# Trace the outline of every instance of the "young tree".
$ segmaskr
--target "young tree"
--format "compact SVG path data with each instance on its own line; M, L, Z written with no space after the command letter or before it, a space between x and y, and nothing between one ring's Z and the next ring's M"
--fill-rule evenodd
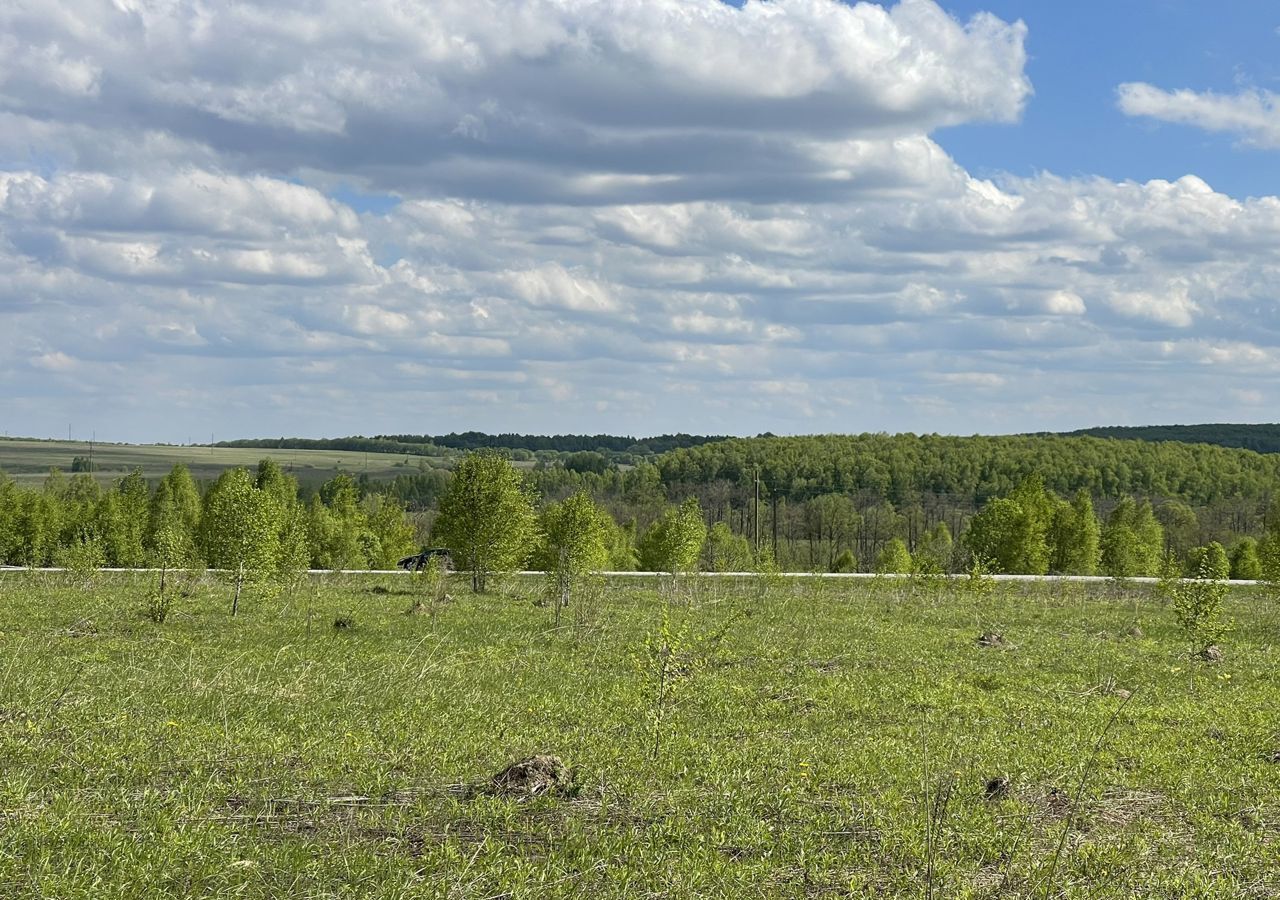
M579 491L560 503L548 504L541 516L542 541L537 556L537 566L548 573L555 606L555 621L559 624L561 611L568 606L572 594L587 575L604 567L609 559L606 541L609 515L595 505L586 491Z
M945 522L938 522L932 529L924 534L917 543L916 550L912 555L915 571L920 574L942 574L952 571L953 541L951 532Z
M1202 577L1199 573L1206 573L1205 577L1209 577L1215 580L1227 580L1231 574L1231 563L1225 548L1216 540L1202 547L1194 547L1187 555L1187 562L1186 571L1192 574L1192 577Z
M911 573L913 568L911 556L904 541L899 538L894 538L887 542L876 560L875 569L877 574L906 574Z
M737 572L750 571L754 564L750 543L745 536L734 534L726 522L718 522L709 529L703 553L707 571L717 572Z
M1048 538L1056 506L1055 498L1046 491L1039 475L1030 475L1008 497L991 500L972 521L964 537L965 545L973 556L989 561L997 572L1013 574L1044 574L1048 571L1050 554Z
M1230 552L1230 578L1240 580L1259 580L1263 575L1257 540L1251 537L1244 537L1234 544Z
M1108 517L1100 539L1102 568L1106 574L1118 578L1152 575L1158 571L1164 544L1163 529L1155 519L1149 502L1137 503L1130 497L1124 497Z
M677 574L694 569L707 536L707 528L696 497L689 497L678 506L667 508L653 525L643 535L639 547L640 563L644 570Z
M1050 571L1057 574L1092 575L1096 572L1100 554L1100 528L1089 493L1082 489L1075 494L1070 503L1059 501L1056 507L1049 533L1050 559Z
M369 543L371 550L368 561L370 567L376 569L393 569L399 559L416 552L415 527L406 515L404 505L389 496L374 493L364 500L364 512L366 520L366 529L371 539Z
M236 615L244 586L249 583L261 584L270 582L278 572L279 532L278 507L270 495L256 487L248 471L242 467L225 471L206 495L202 519L202 540L205 558L210 567L222 569L234 587L232 615Z
M449 488L440 500L438 517L433 528L437 541L449 547L455 559L472 574L472 590L477 593L484 592L488 575L517 568L530 553L536 531L536 517L533 498L525 488L521 477L506 456L490 449L468 453L456 466Z

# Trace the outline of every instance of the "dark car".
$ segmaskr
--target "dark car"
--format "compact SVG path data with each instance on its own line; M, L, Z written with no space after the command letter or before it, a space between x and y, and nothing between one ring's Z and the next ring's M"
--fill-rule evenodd
M425 548L420 553L400 559L398 563L398 567L412 571L420 571L426 567L432 559L439 559L442 569L446 571L453 569L450 551L444 548Z

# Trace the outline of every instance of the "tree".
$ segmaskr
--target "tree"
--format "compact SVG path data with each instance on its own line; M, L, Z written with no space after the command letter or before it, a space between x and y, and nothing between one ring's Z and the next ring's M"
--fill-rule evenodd
M579 491L560 503L548 504L541 516L542 537L536 560L538 567L548 573L555 609L555 622L559 624L561 611L568 606L572 595L586 576L605 567L609 557L606 541L611 520L607 513L600 509L585 491Z
M971 554L989 562L997 572L1012 574L1044 574L1048 571L1050 554L1049 536L1057 501L1045 491L1040 475L1030 475L1008 497L991 500L972 520L964 540Z
M277 575L279 540L278 506L270 495L256 487L248 471L244 468L226 469L205 497L202 521L202 540L205 559L211 567L221 569L234 587L232 615L237 615L242 591L246 583L267 584Z
M893 538L886 543L876 560L875 570L877 574L907 574L912 572L912 559L904 541L899 538Z
M921 537L912 556L915 571L920 574L943 574L952 570L953 541L951 532L945 522L939 522Z
M729 525L724 522L717 522L708 532L703 552L707 570L715 572L741 572L751 570L754 564L750 543L744 535L735 535Z
M1243 537L1233 545L1230 552L1230 578L1240 580L1261 580L1263 573L1259 553L1258 541L1251 537Z
M472 573L472 590L477 593L484 592L488 575L517 568L528 555L536 532L536 517L531 494L525 489L520 475L505 456L496 451L482 450L467 454L456 466L450 486L440 500L438 517L433 529L437 542L448 546L456 560Z
M393 498L380 494L373 494L365 499L364 510L367 531L371 539L368 563L372 569L393 569L399 559L416 552L415 529L413 522L407 517L403 504Z
M1225 580L1231 576L1231 563L1225 548L1216 540L1202 547L1193 548L1187 555L1187 565L1186 570L1195 577L1208 577L1217 580ZM1198 573L1208 573L1203 576Z
M677 574L694 569L707 536L707 528L698 502L695 497L689 497L677 507L668 507L643 535L639 547L640 563L644 570Z
M1097 570L1100 554L1100 529L1089 492L1080 489L1069 503L1060 500L1055 509L1049 533L1050 561L1050 571L1058 574L1081 575L1093 575Z
M1157 519L1164 529L1165 539L1165 551L1179 560L1186 559L1191 550L1196 546L1199 525L1195 511L1185 502L1174 499L1160 504L1154 511Z
M1153 575L1157 573L1164 544L1163 529L1154 517L1150 503L1146 501L1138 505L1130 496L1122 499L1109 516L1100 539L1102 569L1106 574L1118 578Z

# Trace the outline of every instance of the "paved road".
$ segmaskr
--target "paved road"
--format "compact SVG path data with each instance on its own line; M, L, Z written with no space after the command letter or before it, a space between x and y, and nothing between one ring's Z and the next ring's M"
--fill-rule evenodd
M996 574L989 577L996 581L1021 582L1055 582L1108 583L1117 580L1107 576L1043 575L1014 575ZM909 579L917 576L900 574L787 572L778 573L777 577L795 579ZM307 572L312 575L411 575L415 573L399 569L387 570L326 570L312 569ZM692 573L694 577L738 579L760 577L758 572L700 572ZM596 574L613 578L658 578L668 576L670 573L625 571L621 572L601 572ZM0 566L0 572L33 572L54 573L66 571L62 568L44 568ZM122 573L126 572L145 573L159 573L160 569L101 568L100 572ZM1124 578L1124 582L1154 584L1161 580L1153 577ZM1265 584L1266 582L1255 580L1230 580L1229 584L1245 586ZM950 580L965 580L971 577L966 574L931 576ZM543 571L527 570L516 573L522 575L539 576L549 574ZM170 569L169 573L189 570Z

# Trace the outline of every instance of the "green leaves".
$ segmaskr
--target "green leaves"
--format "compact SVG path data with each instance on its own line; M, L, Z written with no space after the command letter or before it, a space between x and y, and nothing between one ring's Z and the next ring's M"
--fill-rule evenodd
M689 497L677 507L666 509L659 518L645 533L640 542L639 550L641 567L645 570L678 573L690 571L695 568L707 535L707 529L697 498Z
M461 568L471 570L473 591L483 592L489 574L517 569L529 553L536 527L533 496L525 488L521 477L506 456L494 451L478 451L463 458L456 468L449 488L440 501L440 511L434 527L434 541L448 547Z

